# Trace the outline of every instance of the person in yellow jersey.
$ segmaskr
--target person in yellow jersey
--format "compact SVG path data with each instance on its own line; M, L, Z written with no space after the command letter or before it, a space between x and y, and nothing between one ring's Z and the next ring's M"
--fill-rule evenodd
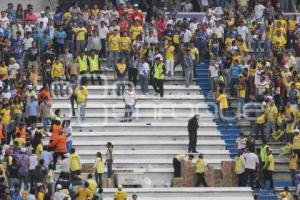
M99 187L102 188L102 177L104 170L104 163L102 158L102 154L99 152L97 152L96 155L96 159L94 164L95 176L96 181Z
M81 24L80 22L79 27L75 28L75 33L76 49L76 55L80 54L79 53L79 52L84 51L86 43L86 37L87 31L85 27L84 27L82 22Z
M196 76L196 66L199 62L200 57L199 55L199 51L197 47L196 48L193 42L192 42L189 44L191 57L193 61L193 67L194 65L193 72L195 78Z
M163 62L163 57L159 54L155 56L155 62L153 70L153 88L155 92L155 96L159 94L160 94L160 97L163 97L164 93L164 89L163 84L166 70L165 66Z
M242 156L242 151L239 151L238 154L235 159L235 172L238 178L238 185L239 187L244 186L243 183L244 183L244 179L245 165L245 159L243 155Z
M274 189L273 180L273 173L275 168L275 164L274 159L272 154L272 150L271 148L267 148L267 158L266 162L264 166L264 178L265 176L264 183L265 186L265 182L268 181L270 182L270 188L268 189L272 190Z
M93 175L92 174L88 174L86 182L90 183L89 184L89 187L88 188L93 195L96 191L97 187L97 182L93 179Z
M115 68L118 60L119 59L120 49L120 35L118 33L118 29L114 29L112 35L111 33L108 37L108 42L109 54L109 58L108 67L113 68Z
M60 62L59 58L56 58L52 65L51 69L52 83L53 84L54 82L54 92L57 97L58 95L58 86L59 84L60 92L61 96L64 96L63 90L63 86L62 82L65 76L65 69L64 65Z
M78 200L85 200L90 199L94 196L93 195L89 189L88 190L89 186L89 183L87 182L85 182L83 186L81 186L78 188L77 189L75 193L75 198Z
M218 92L219 92L219 94L216 100L217 100L218 104L219 102L220 121L224 123L225 127L227 126L226 119L226 113L228 109L228 104L227 95L221 87Z
M130 29L131 38L132 40L136 40L138 35L142 35L143 31L143 28L140 24L140 20L138 19L136 19Z
M127 199L127 195L123 188L124 187L120 184L119 183L117 190L114 195L114 200L125 200Z
M298 163L298 156L293 150L291 157L290 156L289 167L290 173L292 185L295 186L296 186L296 174L298 166L297 167Z
M205 179L205 163L203 158L203 154L199 154L199 156L195 163L195 172L197 177L197 181L195 185L197 187L198 187L202 184L201 183L206 187L208 187L208 186Z
M85 119L85 109L87 102L88 90L85 86L81 85L78 85L74 92L76 100L77 100L78 114L77 118L79 122L79 123L83 123Z
M127 72L128 71L125 58L121 58L116 66L116 71L117 87L117 95L120 96L124 94L125 90L125 84L126 80Z
M284 47L284 46L286 43L286 39L281 31L282 30L277 30L274 36L273 37L272 42L273 46L275 46L277 42L279 45L279 47Z
M267 137L270 137L275 130L276 132L276 123L278 114L278 110L275 104L274 100L270 100L267 105L266 112L266 133Z
M99 83L99 85L103 85L102 84L100 73L100 67L99 56L97 55L95 50L91 50L89 57L88 55L89 70L91 74L91 81L93 86L95 82L94 83L94 79L96 76Z
M263 139L265 137L264 134L265 117L265 113L263 112L262 112L256 117L256 126L257 124L256 134L255 138L258 139L260 133L261 139Z
M174 76L174 68L175 52L175 46L174 48L172 40L169 40L167 46L165 50L166 54L166 75L170 76Z
M129 37L127 32L123 32L121 37L120 38L120 44L119 42L120 50L120 55L126 59L126 63L127 65L129 64L130 54L131 45L131 41L130 37Z
M293 152L295 152L298 156L299 159L300 153L300 134L299 136L300 131L299 129L295 129L294 131L293 144L292 149L293 147Z
M76 152L75 148L72 148L70 152L70 168L71 176L71 180L74 180L74 176L76 175L80 175L81 173L81 166L80 157Z
M238 104L239 108L238 113L239 111L239 117L243 115L243 108L245 103L246 91L246 83L243 75L241 74L240 73L238 80L238 92L237 97L238 95Z
M87 84L87 79L86 75L88 72L89 71L88 66L88 58L85 52L86 51L81 51L79 56L77 56L77 60L79 67L80 78L79 83L83 84Z

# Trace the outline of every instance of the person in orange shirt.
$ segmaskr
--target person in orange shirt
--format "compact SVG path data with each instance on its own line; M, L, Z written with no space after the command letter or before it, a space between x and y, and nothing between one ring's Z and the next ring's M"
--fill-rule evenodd
M54 123L52 127L52 129L51 134L52 132L50 139L50 143L52 143L52 141L53 141L58 137L60 132L62 131L62 127L60 121L55 120L53 123Z
M42 101L42 99L46 99L51 100L51 95L48 85L45 85L39 92L39 101Z
M59 134L59 136L54 139L49 145L49 147L54 148L53 161L53 170L56 170L56 166L57 160L60 156L62 160L64 157L65 152L66 154L66 149L67 139L65 135L64 136L63 131L60 131Z

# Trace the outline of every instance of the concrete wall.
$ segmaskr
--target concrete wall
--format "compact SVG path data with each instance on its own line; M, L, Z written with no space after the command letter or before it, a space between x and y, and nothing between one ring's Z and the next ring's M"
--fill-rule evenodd
M34 10L37 12L39 12L45 9L45 7L49 5L49 1L47 0L0 0L0 10L3 10L7 8L7 4L9 3L13 3L15 9L17 5L17 4L21 3L23 6L23 8L25 8L27 4L32 4L34 6ZM52 0L56 5L57 1L58 0Z

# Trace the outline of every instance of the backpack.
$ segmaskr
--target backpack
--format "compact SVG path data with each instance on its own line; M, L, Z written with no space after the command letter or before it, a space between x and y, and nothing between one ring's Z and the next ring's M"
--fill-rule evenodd
M34 177L36 182L43 182L44 178L46 174L46 168L45 170L44 166L37 165L34 170Z

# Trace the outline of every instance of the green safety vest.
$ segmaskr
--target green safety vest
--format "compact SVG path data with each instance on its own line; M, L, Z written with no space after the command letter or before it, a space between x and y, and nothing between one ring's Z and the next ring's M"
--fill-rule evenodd
M99 62L98 55L95 55L93 59L90 55L88 58L90 68L90 72L92 72L99 71L100 65L99 67Z
M87 57L85 54L83 58L82 58L79 56L78 55L77 59L79 66L80 72L87 72L88 70Z
M154 78L157 79L163 80L164 78L164 63L159 63L161 64L155 64L154 67Z

